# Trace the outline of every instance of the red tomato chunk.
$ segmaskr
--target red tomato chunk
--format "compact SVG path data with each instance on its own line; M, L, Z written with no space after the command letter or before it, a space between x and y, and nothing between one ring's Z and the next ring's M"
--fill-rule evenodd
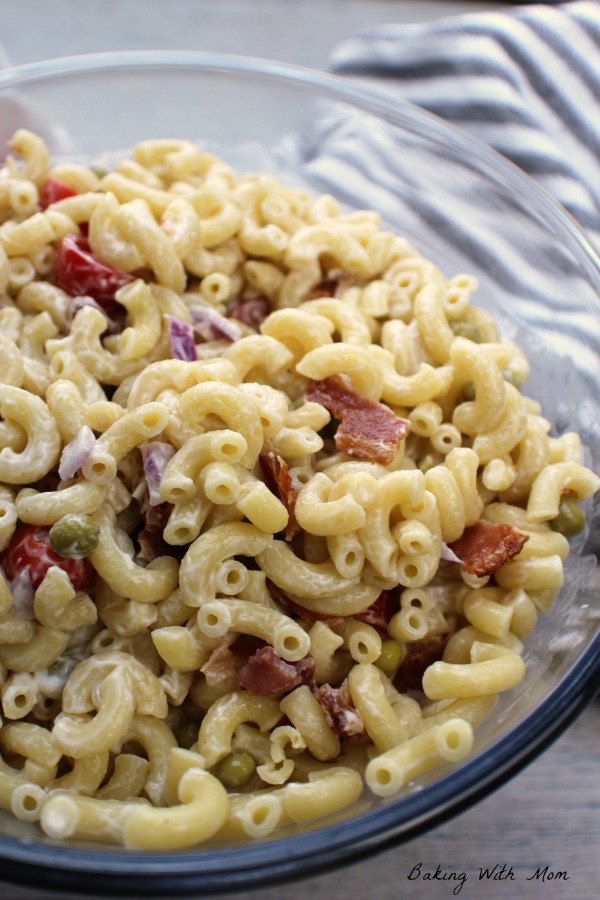
M41 187L39 198L40 209L44 210L49 206L61 200L77 195L77 192L64 183L56 179L48 178Z
M36 526L24 526L16 530L8 545L0 556L0 563L9 582L14 580L22 571L27 570L34 590L38 588L51 566L58 566L67 573L75 590L80 591L85 589L91 579L93 568L88 558L68 559L56 554L50 546L49 537L49 529Z
M133 275L115 269L102 263L92 252L87 238L74 234L67 234L59 241L55 267L55 284L73 297L82 296L93 297L107 312L116 305L115 294L122 287L136 279Z

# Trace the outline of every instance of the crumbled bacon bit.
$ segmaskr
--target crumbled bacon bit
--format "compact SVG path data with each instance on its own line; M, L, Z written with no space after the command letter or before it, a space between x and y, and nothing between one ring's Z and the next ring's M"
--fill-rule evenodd
M335 436L335 445L338 450L358 459L368 460L387 465L393 460L397 453L401 442L410 431L410 421L397 417L389 408L382 404L361 396L345 385L339 377L332 376L322 380L309 382L306 391L306 398L324 406L340 423Z
M256 329L272 311L272 307L270 302L266 297L261 295L261 296L243 299L228 310L227 316L242 322L247 325Z
M448 546L461 561L463 568L469 573L479 577L491 575L520 552L530 537L508 524L489 522L485 520L479 520L476 524L467 527L461 537Z
M200 670L205 676L207 684L211 686L222 683L238 681L238 673L243 664L242 660L232 652L228 642L224 641L218 647L214 649L206 663L202 666Z
M284 693L288 692L302 684L312 684L314 672L314 662L311 657L307 657L297 662L289 662L285 660L270 646L265 646L255 652L238 672L238 678L239 684L253 694L269 697L277 697Z
M373 626L373 627L386 628L394 613L396 607L394 593L385 589L371 605L359 613L354 614L353 618Z
M442 658L445 647L450 635L446 633L426 637L420 640L407 644L407 650L406 655L402 662L394 679L394 685L401 693L410 690L422 690L422 680L424 672L433 663Z
M327 684L322 685L317 692L317 698L322 707L329 725L337 736L343 735L348 737L362 734L365 730L362 718L357 709L353 706L347 682L345 680L339 688L334 688Z
M268 487L283 503L288 513L288 522L285 532L286 541L290 541L300 530L294 512L297 493L293 486L286 461L280 456L272 452L259 455L259 461Z
M338 286L338 279L326 279L321 282L310 291L305 299L307 300L316 299L324 297L335 297Z

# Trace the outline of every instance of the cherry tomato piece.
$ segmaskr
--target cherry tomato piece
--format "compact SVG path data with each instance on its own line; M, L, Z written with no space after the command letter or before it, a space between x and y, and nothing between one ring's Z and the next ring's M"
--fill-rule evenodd
M0 556L0 562L8 581L12 581L22 570L27 570L34 590L38 588L51 566L58 566L67 573L75 590L80 591L85 589L91 579L93 568L88 558L76 559L63 558L52 550L49 539L49 529L36 526L23 526L16 531L5 549Z
M133 275L113 268L101 262L93 253L87 237L70 233L63 236L58 245L55 267L55 284L71 296L91 296L107 311L116 307L115 294L121 287L135 280Z
M39 204L41 209L44 210L49 206L54 203L72 196L76 196L77 192L63 182L53 178L48 178L42 186L39 196Z

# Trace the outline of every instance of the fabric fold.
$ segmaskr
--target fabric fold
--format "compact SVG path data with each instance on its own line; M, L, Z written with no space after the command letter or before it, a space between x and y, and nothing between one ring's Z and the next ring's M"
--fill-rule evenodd
M355 36L336 46L330 62L332 71L415 103L482 139L541 183L578 221L591 241L600 247L600 3L580 0L555 6L535 5L500 13L476 13L415 25L383 25Z

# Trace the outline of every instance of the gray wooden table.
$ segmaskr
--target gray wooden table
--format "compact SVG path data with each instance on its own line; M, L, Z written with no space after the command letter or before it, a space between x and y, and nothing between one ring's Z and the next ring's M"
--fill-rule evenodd
M595 900L600 894L600 701L595 701L559 740L514 779L474 807L410 843L349 868L295 884L244 895L263 900L299 900L308 896L316 900L394 900L406 896L416 900L458 897L524 900ZM397 0L121 0L113 5L103 0L0 0L0 39L10 60L16 64L57 56L117 49L198 49L266 57L324 69L335 43L360 30L379 23L423 21L467 11L505 9L511 4L487 2L440 2ZM33 900L50 895L0 882L0 900ZM479 878L481 869L492 870L496 878ZM453 880L439 880L439 875L454 873Z

